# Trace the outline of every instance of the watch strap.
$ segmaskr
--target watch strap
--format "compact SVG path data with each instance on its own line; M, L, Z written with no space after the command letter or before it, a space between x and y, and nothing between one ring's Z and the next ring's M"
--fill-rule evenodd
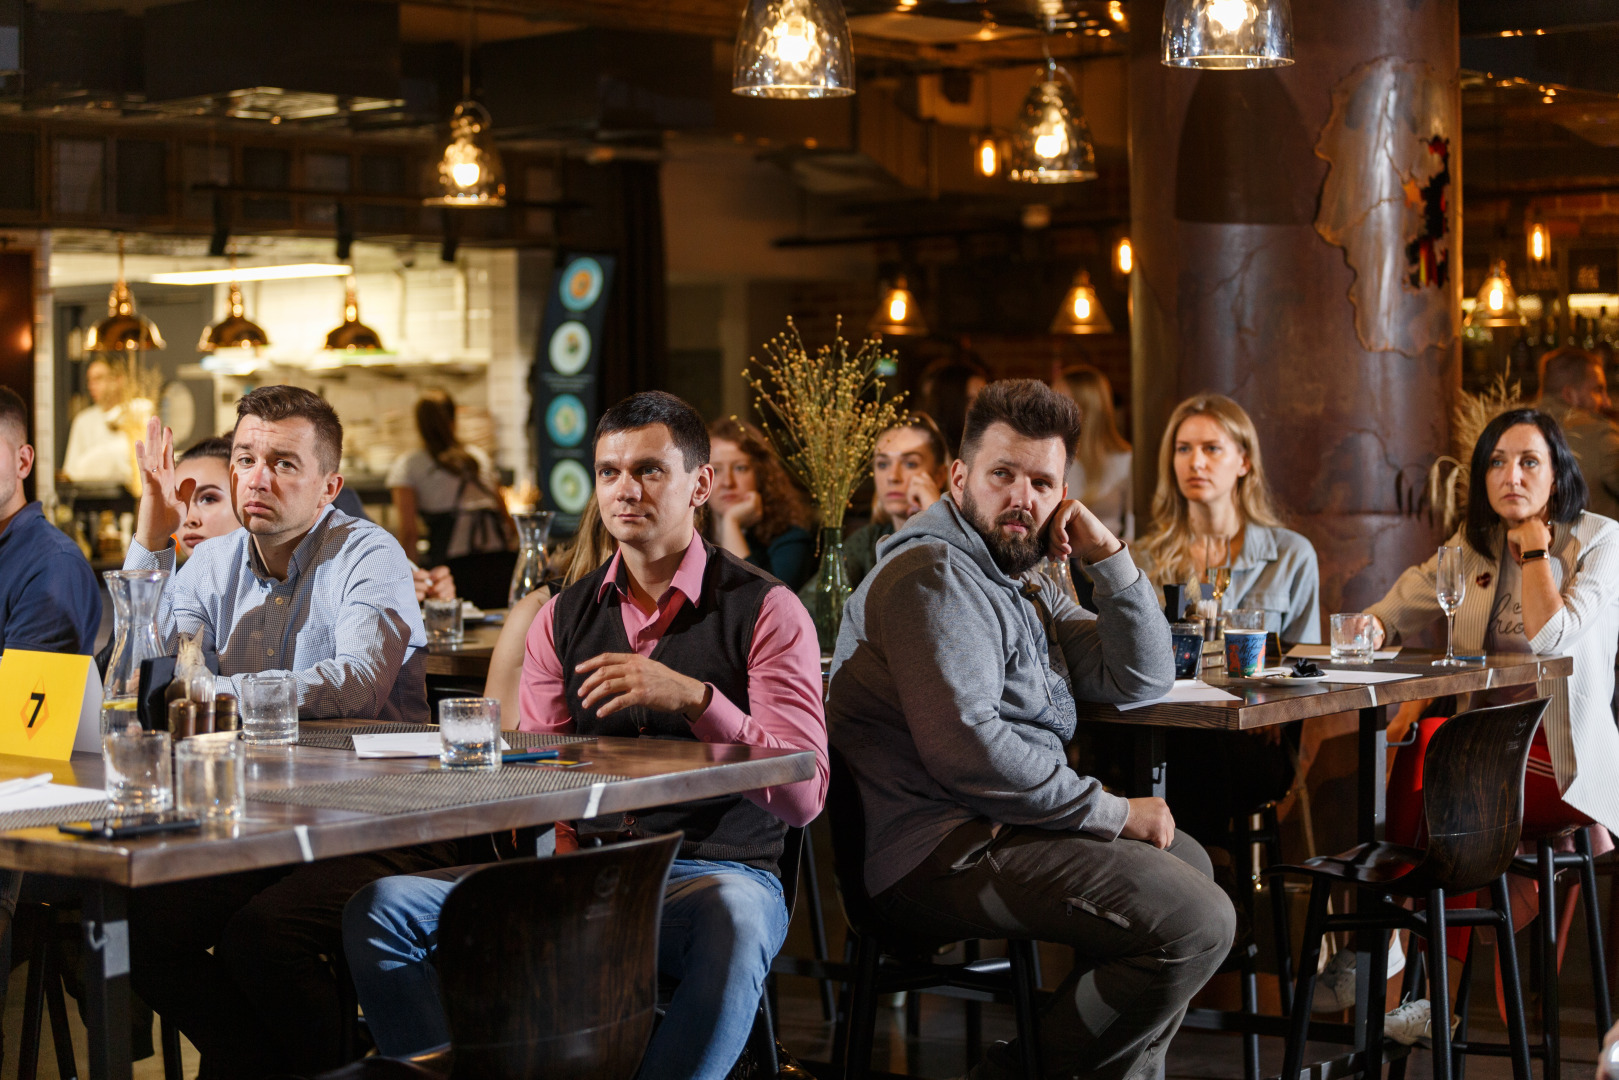
M1522 552L1520 558L1521 563L1532 561L1543 560L1549 558L1549 553L1547 549L1541 548Z

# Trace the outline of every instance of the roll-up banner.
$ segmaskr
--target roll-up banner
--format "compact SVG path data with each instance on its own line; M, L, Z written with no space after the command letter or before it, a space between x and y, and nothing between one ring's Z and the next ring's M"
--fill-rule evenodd
M610 255L573 253L562 256L546 308L530 380L532 407L530 421L537 450L538 484L542 493L541 508L556 511L552 535L572 534L594 490L592 432L600 414L599 352L615 259Z

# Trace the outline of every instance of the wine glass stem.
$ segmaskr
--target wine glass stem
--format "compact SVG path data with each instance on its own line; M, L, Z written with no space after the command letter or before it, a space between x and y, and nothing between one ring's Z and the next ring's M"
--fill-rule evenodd
M1447 614L1447 650L1445 659L1448 661L1454 659L1453 641L1454 631L1455 613L1451 612Z

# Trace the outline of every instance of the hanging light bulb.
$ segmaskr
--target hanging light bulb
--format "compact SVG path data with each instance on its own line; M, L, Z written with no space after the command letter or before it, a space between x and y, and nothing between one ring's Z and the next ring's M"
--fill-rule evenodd
M489 133L492 124L487 112L478 102L468 99L456 106L450 124L451 137L442 154L438 168L439 195L422 200L427 205L466 207L500 207L505 205L505 187L500 156Z
M1528 253L1531 261L1538 265L1544 265L1550 261L1551 247L1549 232L1544 222L1537 218L1532 223L1528 232Z
M1134 267L1133 246L1129 237L1125 236L1120 238L1115 246L1114 255L1114 266L1121 275L1128 275L1132 273Z
M136 312L135 303L126 282L124 266L124 239L121 234L118 238L118 269L116 283L109 296L107 316L93 325L85 335L83 347L86 352L103 353L137 352L165 348L165 343L156 325Z
M1109 334L1115 331L1099 301L1087 271L1080 270L1065 296L1051 325L1050 332L1056 334Z
M1494 328L1524 326L1524 318L1520 310L1517 294L1508 276L1504 259L1497 259L1477 295L1474 307L1466 316L1465 323L1468 327L1485 327Z
M852 40L841 0L748 0L737 37L733 67L733 93L745 96L785 99L811 99L848 96L854 94L854 70Z
M265 331L255 323L245 317L245 306L239 284L233 280L229 287L228 313L226 317L204 331L198 346L198 351L211 354L223 349L235 349L250 350L255 353L269 344ZM232 270L235 265L235 257L231 256Z
M984 131L977 137L974 158L976 170L982 177L992 178L1000 174L1001 156L999 144L992 132Z
M343 323L328 333L325 342L325 349L350 352L367 351L381 351L383 347L378 332L360 322L355 279L351 276L347 281Z
M1072 91L1054 61L1048 60L1040 81L1032 87L1023 104L1017 127L1012 137L1008 161L1008 179L1036 183L1066 183L1096 179L1095 153L1088 126Z
M868 330L875 334L906 336L926 335L929 329L906 279L903 274L896 277L892 285L883 292L878 308L868 325Z
M1293 64L1292 22L1289 0L1169 0L1165 8L1162 35L1162 62L1167 66L1224 69L1269 68Z

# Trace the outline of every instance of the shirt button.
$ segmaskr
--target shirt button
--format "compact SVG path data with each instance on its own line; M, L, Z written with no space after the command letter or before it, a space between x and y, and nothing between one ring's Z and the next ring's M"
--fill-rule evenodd
M285 601L285 597L279 597L279 596L275 598L275 603L278 605L284 605Z
M267 656L273 657L275 655L275 651L272 647L271 649L267 649Z

